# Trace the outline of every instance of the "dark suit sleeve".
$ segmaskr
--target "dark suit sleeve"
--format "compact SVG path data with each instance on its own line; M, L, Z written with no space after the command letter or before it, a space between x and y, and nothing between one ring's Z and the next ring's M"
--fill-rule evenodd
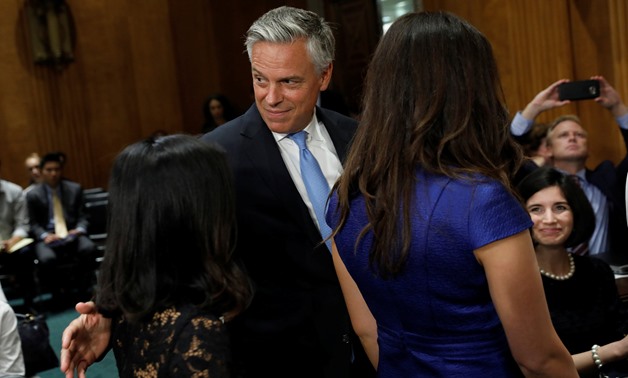
M43 197L42 199L42 192L39 187L37 187L27 193L26 199L29 218L30 230L32 237L37 240L40 240L40 236L48 230L45 229L48 215L47 203Z
M70 209L65 209L70 219L66 220L69 224L71 229L81 229L85 232L87 232L89 225L89 223L85 209L85 202L82 187L74 182L73 185L66 186L69 193L70 202L69 203Z
M626 155L624 157L620 162L617 167L617 174L624 185L619 185L623 188L625 188L626 175L628 174L628 131L620 127L621 134L623 138L627 151Z
M79 204L78 209L78 217L77 228L81 228L83 231L87 232L89 225L89 221L85 208L85 202L83 194L82 189L81 189L78 194L78 200L77 198Z

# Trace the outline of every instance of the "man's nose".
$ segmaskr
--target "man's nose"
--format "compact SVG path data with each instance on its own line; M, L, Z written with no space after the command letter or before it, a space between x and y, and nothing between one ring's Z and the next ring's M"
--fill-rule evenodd
M282 94L280 86L276 84L270 84L268 88L268 91L265 99L268 104L272 106L279 104L282 100Z

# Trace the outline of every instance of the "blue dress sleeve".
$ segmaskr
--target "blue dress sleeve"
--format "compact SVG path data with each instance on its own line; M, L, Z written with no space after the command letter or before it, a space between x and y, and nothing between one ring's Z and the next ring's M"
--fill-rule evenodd
M326 212L325 219L326 217L326 222L330 228L334 229L337 225L339 221L339 215L337 210L338 204L338 197L337 192L334 191L330 197Z
M510 193L498 182L492 181L477 185L472 200L469 216L469 236L472 249L477 249L491 243L514 235L522 231L530 228L533 224L529 215L515 197Z

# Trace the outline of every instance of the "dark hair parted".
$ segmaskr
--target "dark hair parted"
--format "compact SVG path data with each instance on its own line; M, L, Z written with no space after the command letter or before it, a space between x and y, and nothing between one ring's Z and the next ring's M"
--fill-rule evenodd
M57 163L63 168L66 158L65 153L61 152L49 152L44 155L40 160L39 165L40 169L43 169L46 163L51 162L55 162Z
M244 273L232 258L236 234L234 186L231 173L224 155L220 150L191 136L175 134L156 138L152 137L129 146L120 153L114 162L109 183L108 234L104 259L99 273L97 303L98 307L110 311L121 311L129 321L139 320L159 309L181 303L191 303L210 310L219 316L223 314L234 315L247 306L251 293L250 283Z
M521 182L516 186L525 207L527 201L536 193L546 188L556 186L560 189L570 207L573 214L573 228L571 233L565 243L565 247L574 247L590 239L595 229L595 214L588 199L579 185L575 182L576 178L570 177L551 167L543 167L535 170L525 176Z
M405 264L411 238L410 210L412 206L417 167L452 177L460 177L478 173L499 180L511 191L510 175L516 172L522 161L522 151L511 136L508 128L509 119L496 64L489 41L475 28L464 20L445 12L422 12L406 14L395 21L380 41L368 69L365 85L361 121L347 158L344 173L337 184L341 228L348 215L350 198L358 192L365 196L369 223L362 233L373 231L374 241L370 256L371 265L377 265L382 276L399 273Z

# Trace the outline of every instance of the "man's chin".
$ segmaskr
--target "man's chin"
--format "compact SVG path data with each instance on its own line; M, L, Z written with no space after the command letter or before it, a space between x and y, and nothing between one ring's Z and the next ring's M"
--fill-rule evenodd
M588 154L575 154L571 155L565 156L561 158L554 158L554 161L576 162L583 162L587 160Z
M263 119L268 128L273 132L278 133L290 133L292 128L292 127L291 123L286 120L274 119L271 117L263 117Z

